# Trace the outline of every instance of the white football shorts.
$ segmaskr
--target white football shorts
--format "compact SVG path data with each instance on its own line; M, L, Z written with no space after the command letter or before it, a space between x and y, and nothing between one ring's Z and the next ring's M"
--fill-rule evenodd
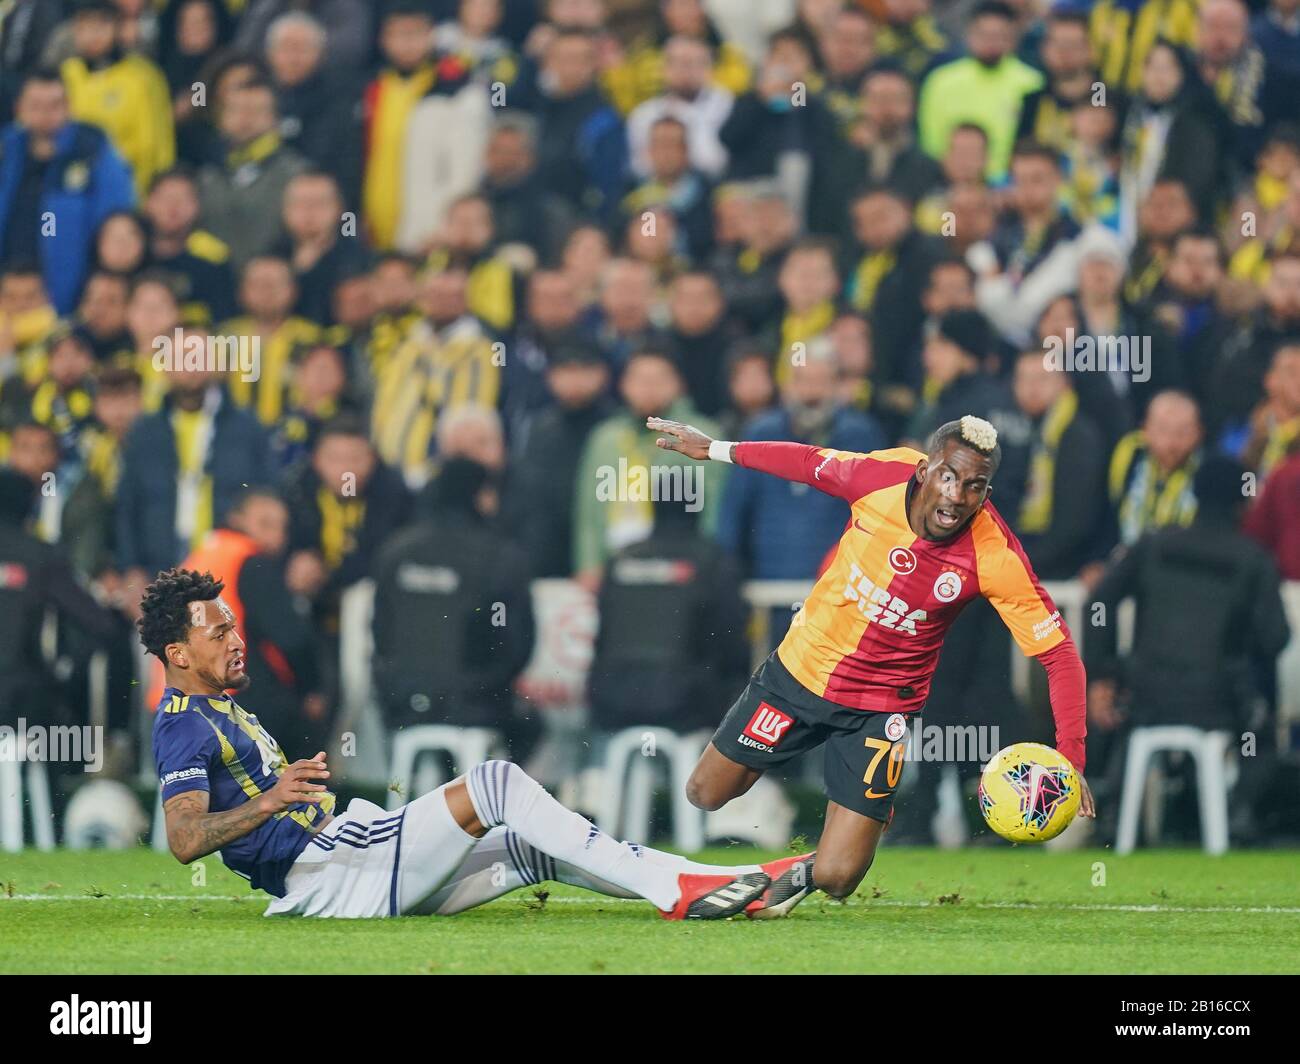
M454 821L445 799L445 785L395 810L385 810L372 802L357 798L309 842L286 876L286 895L273 901L264 915L290 914L321 917L358 918L395 916L412 910L450 879L477 842Z

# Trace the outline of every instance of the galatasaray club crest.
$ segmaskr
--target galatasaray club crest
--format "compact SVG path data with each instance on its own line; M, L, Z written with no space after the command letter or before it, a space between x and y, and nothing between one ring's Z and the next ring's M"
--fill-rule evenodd
M962 586L961 578L956 572L949 570L940 574L933 586L934 597L940 601L946 603L954 601L961 594Z

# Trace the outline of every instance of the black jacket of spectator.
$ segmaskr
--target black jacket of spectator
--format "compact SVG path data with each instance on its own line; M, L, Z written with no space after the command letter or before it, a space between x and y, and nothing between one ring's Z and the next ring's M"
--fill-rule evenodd
M175 531L179 464L169 401L158 412L140 417L123 443L121 475L117 490L115 514L115 546L119 568L141 567L150 575L179 563L189 551L191 545L181 542ZM217 409L206 470L212 481L212 513L217 520L227 512L244 487L271 482L270 445L255 415L236 407L224 395Z
M557 261L566 235L577 219L571 204L559 196L546 190L535 172L521 182L508 185L485 180L478 191L487 198L492 212L495 240L499 245L522 243L534 249L543 264Z
M234 291L234 282L228 259L217 259L202 257L185 248L180 254L170 257L152 256L150 265L166 271L174 277L183 319L187 324L218 324L236 315L237 307Z
M783 302L778 281L784 259L789 249L783 248L775 250L750 268L746 257L740 248L727 247L717 250L709 267L721 288L729 312L746 330L757 331L767 326L782 315Z
M327 326L334 323L333 294L339 284L366 271L370 262L369 254L360 237L338 236L329 249L307 270L299 272L295 269L295 277L298 288L298 298L294 308L294 313L316 324ZM294 248L291 240L287 235L273 253L292 263Z
M391 534L409 521L411 510L410 495L399 473L385 464L377 462L370 477L357 494L365 502L365 510L353 549L344 556L341 563L331 574L321 599L330 599L355 582L369 576L379 549ZM290 513L289 547L290 553L302 550L322 551L322 518L319 499L321 481L308 461L288 473L284 486L285 501Z
M1111 335L1128 339L1149 340L1148 380L1138 381L1128 374L1127 392L1120 393L1107 373L1096 370L1075 370L1070 373L1071 381L1079 398L1080 408L1098 430L1108 449L1143 419L1150 400L1163 390L1191 388L1192 384L1180 349L1162 324L1143 306L1133 307L1125 305L1121 311L1119 321ZM1081 337L1086 333L1093 336L1097 343L1098 358L1103 357L1103 339L1091 334L1082 311L1078 309Z
M1162 112L1170 120L1164 156L1156 179L1176 179L1183 182L1201 219L1212 223L1214 203L1229 179L1229 149L1232 130L1225 113L1195 67L1194 60L1185 49L1175 47L1174 52L1182 70L1183 82L1178 94L1163 104L1153 105L1139 94L1130 104L1120 136L1124 156L1130 159L1136 150L1140 130L1144 122L1156 112Z
M878 383L899 383L919 390L924 374L920 361L922 329L926 314L920 302L932 267L944 254L942 240L912 228L894 249L896 261L893 267L880 281L870 311L876 379ZM855 253L860 257L868 252L860 246ZM855 269L860 258L849 265L849 270Z
M699 412L713 418L725 409L729 401L726 357L728 349L736 337L724 322L702 335L691 336L674 329L669 332L669 338L694 406Z
M530 587L530 569L525 554L474 514L458 510L436 513L392 538L375 563L374 676L385 720L390 730L423 723L502 728L508 725L512 709L512 683L529 661L535 636Z
M575 410L554 406L540 413L532 424L526 447L519 452L509 480L515 492L513 501L506 499L517 539L525 549L536 577L569 577L572 573L573 501L574 483L588 437L593 429L618 408L607 396L587 407Z
M28 717L32 723L45 723L56 710L56 700L52 697L53 681L44 665L41 650L41 633L46 611L53 608L96 643L106 643L126 630L120 619L97 604L77 581L70 563L57 547L42 542L21 529L17 512L25 509L25 497L33 493L33 486L16 472L0 470L0 575L0 724L13 725L18 716ZM81 718L67 723L86 723Z
M827 153L840 135L835 117L820 97L809 93L802 106L792 106L785 110L776 110L754 90L737 97L730 114L719 132L719 138L731 157L728 172L730 180L747 180L775 176L778 159L787 152L800 151L807 153L813 164L813 186L817 185L817 164L827 162ZM817 197L810 194L809 203L815 202Z
M508 445L514 452L528 447L531 432L538 415L553 407L554 401L545 379L546 372L557 352L570 345L589 347L592 342L576 328L543 329L527 322L516 329L509 343L509 355L504 366L501 409Z
M544 189L562 199L578 211L610 221L626 181L627 147L625 130L616 112L599 90L594 87L570 98L539 96L536 113L540 123L538 146L538 176Z
M1106 482L1110 451L1094 423L1081 410L1063 432L1057 448L1052 481L1050 526L1044 531L1036 533L1019 532L1022 544L1041 580L1072 580L1091 558L1093 545L1107 514ZM1016 513L1004 514L1012 524L1016 524Z
M1246 420L1264 396L1264 380L1277 348L1282 342L1300 340L1300 318L1278 319L1265 307L1234 331L1219 352L1216 371L1212 376L1211 403L1205 413L1213 436L1226 426Z
M1236 327L1234 320L1219 310L1212 298L1202 301L1191 301L1183 298L1163 281L1154 292L1145 308L1151 318L1162 326L1177 354L1177 364L1182 374L1183 384L1197 399L1203 410L1212 405L1215 368Z
M303 697L321 690L316 641L309 612L300 612L285 584L284 559L257 554L249 558L240 569L236 589L244 608L244 633L248 674L254 681L258 720L296 756L309 756L328 742L329 720L312 720L303 713Z
M277 86L276 95L281 137L286 146L293 148L313 166L334 176L339 185L346 207L353 210L359 205L362 167L362 140L359 99L362 89L349 78L318 70L298 86Z
M1105 604L1107 624L1085 626L1088 670L1092 678L1119 678L1130 694L1130 719L1134 725L1180 724L1231 729L1245 720L1256 689L1252 679L1252 659L1274 659L1290 637L1276 568L1267 551L1241 533L1232 521L1202 513L1189 528L1163 528L1142 538L1112 566L1094 592L1094 601ZM1115 652L1116 606L1129 595L1135 598L1137 611L1132 652L1122 667Z
M841 141L831 147L830 162L819 174L818 193L809 206L809 230L814 233L836 237L851 232L850 206L854 195L864 187L879 183L903 192L915 202L944 185L942 166L914 143L895 155L883 180L878 182L872 176L868 151L854 144Z
M716 725L719 710L743 683L749 667L745 627L748 611L739 593L740 579L734 562L716 543L700 536L681 513L682 503L671 506L657 506L654 534L649 539L624 549L607 563L599 598L599 628L589 680L589 696L594 726L606 731L643 725L660 726L683 732Z

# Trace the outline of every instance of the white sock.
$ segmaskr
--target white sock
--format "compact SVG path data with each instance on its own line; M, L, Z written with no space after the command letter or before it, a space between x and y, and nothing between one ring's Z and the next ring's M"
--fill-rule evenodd
M634 847L618 842L554 799L518 766L505 761L489 761L476 766L466 777L468 792L480 823L489 828L503 824L544 855L554 858L557 873L561 862L593 879L642 897L666 912L673 908L679 897L677 877L682 872L678 863L644 859ZM729 868L725 874L740 874Z
M635 843L623 842L644 859L674 870L676 874L717 875L738 875L761 871L761 866L757 864L735 866L704 864L692 861L683 856L658 850Z

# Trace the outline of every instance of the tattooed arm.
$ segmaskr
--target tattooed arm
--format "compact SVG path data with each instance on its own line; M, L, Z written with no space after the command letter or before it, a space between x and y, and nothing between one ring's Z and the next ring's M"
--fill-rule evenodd
M164 810L169 847L179 862L187 864L249 834L281 810L303 802L317 802L326 788L324 784L310 783L309 779L323 779L329 776L323 751L311 760L299 760L285 769L271 790L232 809L209 814L209 792L201 790L186 791L165 801Z

